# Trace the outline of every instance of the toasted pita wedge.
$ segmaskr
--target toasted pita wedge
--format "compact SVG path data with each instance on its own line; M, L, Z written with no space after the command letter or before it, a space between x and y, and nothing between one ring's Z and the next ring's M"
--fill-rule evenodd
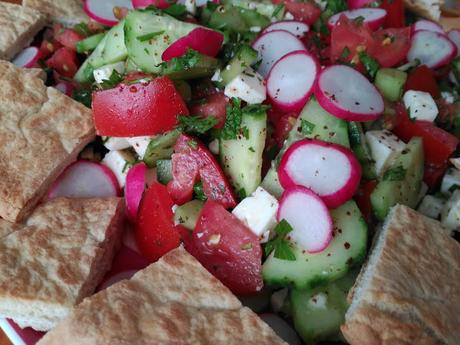
M88 22L89 19L83 9L83 0L23 0L23 6L37 10L45 14L49 22L57 22L69 26L77 24L81 22Z
M41 79L31 76L30 72L17 68L10 63L0 60L0 123L0 176L0 216L7 220L14 222L23 219L33 208L47 190L49 186L68 164L75 160L79 152L96 137L92 119L91 110L73 100L54 88L47 88Z
M33 37L45 26L45 17L38 11L15 4L0 2L0 59L10 60L28 44L32 41Z
M412 11L417 14L428 19L435 21L439 21L441 17L441 6L443 2L442 0L404 0L405 6Z
M31 327L37 330L45 331L50 329L69 314L72 308L93 292L111 265L115 248L120 242L123 219L123 200L118 198L98 199L74 199L58 198L38 207L23 226L0 220L0 233L4 233L0 241L0 316L12 319L22 327ZM5 235L9 226L11 232Z
M242 306L239 300L224 286L201 266L193 257L180 247L166 255L156 263L139 272L132 279L122 281L84 300L67 319L46 335L38 344L42 345L73 344L123 345L150 344L204 344L267 345L286 344L275 334L273 330L248 308Z
M440 223L428 218L405 206L398 205L393 208L383 228L377 236L367 263L363 268L353 289L350 293L351 305L346 315L346 322L342 327L342 332L350 344L356 345L373 344L459 344L460 337L460 244L450 237Z

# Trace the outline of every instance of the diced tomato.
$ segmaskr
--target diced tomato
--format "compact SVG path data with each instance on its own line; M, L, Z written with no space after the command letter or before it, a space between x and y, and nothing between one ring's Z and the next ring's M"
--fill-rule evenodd
M65 47L72 50L76 50L76 43L82 40L83 38L79 33L74 30L70 29L66 29L64 30L59 32L55 37L56 41L63 45Z
M435 78L432 70L425 65L421 65L411 71L408 76L404 89L405 91L410 90L422 91L430 93L434 98L440 98L440 91Z
M424 176L424 182L428 185L430 189L433 189L437 187L440 183L448 167L448 163L444 165L439 167L437 167L430 165L425 165Z
M209 79L204 79L192 84L192 99L194 100L198 100L200 101L208 97L213 94L220 92L215 86L213 82Z
M181 134L178 139L174 147L174 153L172 156L172 172L173 178L168 184L168 190L175 203L180 205L192 199L193 187L195 183L201 180L203 187L204 193L208 199L213 200L221 204L226 208L230 208L236 206L236 199L232 190L219 164L211 153L207 150L205 146L196 139L187 135Z
M99 135L104 136L132 137L135 136L148 136L163 133L173 129L177 124L177 115L189 115L188 110L182 98L175 88L173 83L168 77L159 77L147 82L137 83L128 85L123 83L112 89L104 90L93 92L92 104L94 121L96 129Z
M313 24L317 21L321 14L321 10L317 4L312 1L305 1L303 2L295 0L272 0L272 3L277 4L284 4L286 11L293 15L294 19L305 22L309 25Z
M404 28L399 28L381 29L373 33L372 35L374 42L369 48L368 53L376 59L382 67L393 67L405 60L410 47L410 30L409 26Z
M425 166L433 170L447 166L448 160L457 148L459 141L455 136L437 126L431 122L423 121L413 121L409 118L406 110L402 104L399 104L396 109L398 114L397 123L393 131L398 137L406 142L410 140L413 137L421 137L423 141L425 161ZM427 183L432 181L426 181Z
M197 103L191 107L190 112L194 115L198 115L203 117L207 117L211 116L217 118L218 122L215 126L215 128L221 128L224 126L226 118L226 108L229 103L228 99L223 92L213 94L209 95L204 102Z
M58 49L63 46L57 42L45 39L41 42L40 47L40 55L42 59L46 59Z
M274 138L279 148L281 148L282 147L284 142L287 138L291 130L296 122L296 118L297 118L296 114L288 113L289 114L284 114L279 120L279 121L275 123L275 127Z
M192 236L192 247L191 252L205 268L236 294L247 294L254 293L261 290L263 286L263 282L261 272L261 265L262 251L258 237L249 230L243 223L230 213L221 205L213 201L208 200L201 211L200 216Z
M371 224L372 220L373 213L372 208L371 201L370 197L377 184L376 180L363 181L355 196L355 200L364 218L368 224Z
M403 0L382 0L380 7L388 12L385 18L384 26L387 28L399 28L405 26L405 21L404 4Z
M47 66L55 70L61 75L65 77L72 78L78 70L78 63L75 51L69 49L65 47L62 47L55 52L46 62Z
M172 208L174 204L165 186L157 182L153 182L145 192L140 204L135 230L135 235L136 241L141 252L145 257L152 261L156 261L162 256L171 250L179 246L180 242L180 234L178 230L174 225Z

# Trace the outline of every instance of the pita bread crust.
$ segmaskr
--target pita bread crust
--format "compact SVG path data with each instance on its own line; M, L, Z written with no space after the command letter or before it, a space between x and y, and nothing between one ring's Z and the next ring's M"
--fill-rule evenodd
M441 6L444 1L434 0L404 0L405 7L409 9L420 16L421 16L434 21L439 21L441 17Z
M342 329L347 340L354 344L370 344L364 340L359 340L364 329L368 329L368 334L373 334L382 341L370 342L374 344L391 344L382 340L394 337L392 344L413 344L413 334L425 334L427 344L435 343L456 344L460 339L460 244L450 237L440 223L428 218L405 206L399 205L394 207L387 221L382 251L372 269L373 273L359 297L355 286L351 298L360 298L360 305L346 317L346 323ZM399 322L400 328L409 329L406 333L397 328ZM397 326L386 327L385 323ZM368 264L363 270L371 269ZM358 279L364 279L362 273ZM379 311L382 315L378 316Z
M46 191L50 185L64 169L68 165L75 160L79 152L96 137L93 124L91 110L53 88L47 88L41 79L32 77L29 72L22 70L7 62L0 60L0 120L2 124L0 131L0 176L0 217L13 222L22 220L33 208Z
M47 318L54 308L67 315L72 308L93 292L111 265L114 251L120 242L123 219L124 206L122 198L76 199L58 198L39 206L24 225L12 224L0 219L0 229L10 226L12 232L0 239L0 315L18 320L22 326L34 326L35 321L30 325L24 306L34 308L34 314L39 313L38 308L47 307L43 315L34 315L33 319ZM61 320L51 320L55 324Z
M0 59L10 60L26 46L33 38L45 25L45 17L39 12L33 9L23 7L19 5L1 2L0 3Z
M70 25L77 24L81 22L86 22L90 21L83 9L83 0L23 0L23 6L37 10L45 14L48 20L53 22L57 22L61 23L65 25Z
M190 344L262 344L286 344L255 314L247 308L243 307L237 298L215 278L202 267L193 257L181 247L166 255L156 263L139 272L130 280L124 280L93 296L84 300L67 319L46 335L38 344L42 345L73 344L99 345Z

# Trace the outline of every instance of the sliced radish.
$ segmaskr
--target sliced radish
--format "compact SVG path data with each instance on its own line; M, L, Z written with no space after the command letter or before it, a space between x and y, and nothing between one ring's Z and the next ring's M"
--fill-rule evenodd
M142 162L137 164L130 168L127 174L126 178L125 193L125 197L127 213L129 219L134 222L137 216L139 204L141 200L144 191L146 187L149 183L149 178L148 169L146 165Z
M295 20L282 20L284 21L280 21L273 23L266 28L264 29L262 33L265 33L277 30L283 30L289 32L299 38L300 38L304 37L307 32L309 32L309 25L303 22Z
M430 31L418 31L412 36L411 47L408 53L407 59L410 61L417 59L423 64L430 68L437 68L449 64L456 55L457 53L457 48L454 43L452 43L446 35Z
M132 0L132 4L133 8L144 8L148 6L153 5L161 9L169 8L168 7L172 4L176 2L173 0Z
M367 7L370 3L374 2L374 0L347 0L348 7L350 10L354 9L358 9L363 7Z
M371 121L376 119L384 110L384 102L382 97L378 91L372 83L360 73L351 67L343 65L333 65L321 71L316 85L315 92L318 101L322 107L333 115L337 117L352 121Z
M329 18L328 23L329 28L332 29L337 23L342 15L344 15L352 20L360 17L364 18L363 22L369 25L370 28L374 30L378 28L383 25L385 18L387 14L386 10L378 8L358 8L360 9L349 10L337 13Z
M460 56L460 29L451 29L447 34L449 39L456 45L457 49L457 56Z
M214 57L219 51L222 45L224 38L222 33L212 30L199 27L193 30L185 36L180 38L173 43L162 53L162 61L168 61L175 57L179 57L185 54L188 48L190 48L202 54Z
M437 32L442 34L446 34L445 33L442 27L438 24L434 22L429 20L421 19L414 23L412 27L412 32L422 31L428 31Z
M120 281L125 280L129 280L134 274L138 272L138 270L127 270L129 271L124 271L116 274L108 278L104 281L101 284L97 289L97 291L99 291L103 290Z
M350 150L340 145L329 143L318 140L303 139L290 146L283 156L281 160L278 172L281 185L285 188L292 187L298 185L306 187L317 193L329 208L336 208L352 198L358 187L361 176L361 167L358 161Z
M19 67L30 68L34 67L37 63L41 56L40 51L37 47L28 47L26 48L16 55L12 61L13 64Z
M75 88L73 84L67 81L61 81L54 86L54 87L60 91L68 96L71 96L73 91Z
M263 34L253 43L252 47L258 51L258 56L261 62L257 71L265 78L268 74L274 63L278 61L283 56L293 51L302 50L306 51L304 44L294 35L292 33L282 30L275 30Z
M53 184L48 194L48 198L64 197L75 198L84 198L111 197L120 195L120 188L117 179L111 170L107 167L101 164L95 162L84 160L79 160L68 167Z
M289 324L289 323L276 314L270 313L265 313L259 315L261 319L265 322L274 330L276 334L290 345L301 345L301 341L300 341L299 337L295 331Z
M277 216L278 221L284 219L292 226L293 231L289 233L288 238L297 246L311 253L319 252L325 249L332 239L333 227L333 223L328 209L323 200L311 190L302 186L295 186L285 190L281 198Z
M320 69L320 65L316 59L306 51L301 50L292 52L285 55L274 64L267 78L267 91L271 99L276 107L284 111L297 111L302 109L313 91L313 87Z
M131 0L103 0L105 1L97 0L85 0L84 5L84 10L89 17L95 21L103 25L109 26L113 26L117 24L118 20L115 16L113 12L114 7L124 7L129 9L133 8Z

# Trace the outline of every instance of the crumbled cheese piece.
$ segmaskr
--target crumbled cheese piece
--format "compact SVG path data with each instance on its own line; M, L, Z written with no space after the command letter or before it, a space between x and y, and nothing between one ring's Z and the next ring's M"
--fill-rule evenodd
M209 143L208 147L211 153L218 155L220 151L219 142L219 140L218 139L214 139Z
M372 157L375 162L376 173L380 176L384 173L394 156L398 154L403 151L406 146L404 142L391 132L387 130L376 130L372 131L368 131L365 135L371 152Z
M450 230L460 229L460 190L456 190L451 196L445 204L441 213L441 222L443 226Z
M119 63L109 64L96 69L93 71L93 75L95 80L98 84L102 83L105 80L109 80L114 70L116 70L118 73L123 74L125 70L125 66L124 62L117 62Z
M126 138L129 143L134 149L138 155L141 160L144 156L148 146L153 137L149 136L140 136L138 137L134 137Z
M133 155L128 151L123 151L119 150L117 151L111 151L107 153L101 163L105 165L111 169L115 175L119 183L120 187L124 187L126 180L126 176L131 165L134 160Z
M451 195L455 189L460 189L460 171L454 168L449 168L446 172L442 180L441 185L440 191L444 194L449 195Z
M103 143L106 148L110 151L123 150L128 148L131 146L129 142L125 138L121 137L103 137Z
M445 203L442 199L435 197L432 195L426 195L418 207L417 210L421 213L426 216L434 219L438 219L441 214L443 208Z
M227 97L237 97L241 99L250 104L262 103L266 98L266 88L263 77L252 69L253 68L248 67L247 69L230 81L225 88L224 93Z
M405 107L409 110L409 114L411 118L418 120L430 121L434 121L438 114L438 109L436 104L434 100L430 94L426 92L410 90L404 94L403 99Z

